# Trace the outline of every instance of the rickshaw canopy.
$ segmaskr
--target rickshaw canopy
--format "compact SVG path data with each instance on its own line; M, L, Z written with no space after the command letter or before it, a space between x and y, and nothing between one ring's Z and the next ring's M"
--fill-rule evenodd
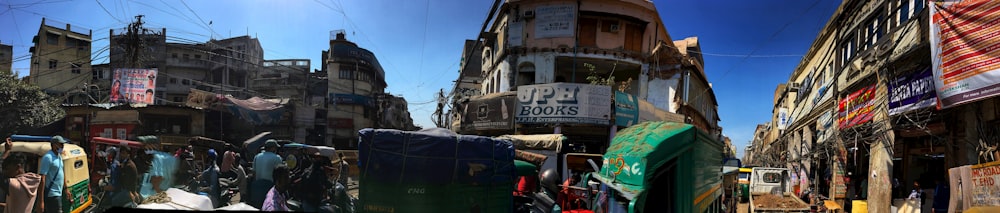
M319 154L326 157L330 159L339 159L335 148L324 146L308 146L306 149L309 154L316 153L314 152L319 152Z
M271 132L262 132L253 137L252 137L244 142L243 145L246 150L246 152L251 153L256 153L258 149L262 146L267 139L270 139L269 135L270 137Z
M12 141L36 142L49 142L53 136L42 136L22 135L11 135L10 137Z
M514 160L514 164L517 171L517 175L520 176L537 176L538 172L538 167L535 165L526 161L518 160Z
M511 141L515 149L522 150L553 150L558 153L560 151L562 142L567 138L561 134L536 134L534 135L503 135L496 137L496 139L507 140Z
M294 148L298 149L301 148L305 148L310 147L309 145L298 143L293 143L295 142L291 143L290 143L283 145L283 148Z
M624 196L630 199L645 192L656 178L658 169L672 160L692 151L695 147L718 143L711 140L709 136L692 125L672 122L644 122L625 129L618 133L611 142L603 157L601 170L597 173L596 178L611 185L610 187L622 192ZM702 162L706 161L721 162L721 155L717 156L718 160L711 159L710 153L689 153L694 159L688 159L687 162ZM715 167L715 176L703 178L717 178L721 168Z

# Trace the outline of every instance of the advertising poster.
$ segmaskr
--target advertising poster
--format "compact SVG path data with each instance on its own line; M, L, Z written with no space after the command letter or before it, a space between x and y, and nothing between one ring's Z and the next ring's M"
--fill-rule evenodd
M942 109L995 96L1000 94L1000 50L1000 11L1000 1L986 0L932 0L929 6L930 13L929 32L934 81L938 99L938 108Z
M789 124L789 118L788 109L786 108L779 108L778 117L778 128L779 130L783 130L787 128L787 124Z
M569 83L553 83L549 84L542 84L519 86L517 92L516 123L571 123L588 124L609 125L611 109L611 99L612 91L609 86Z
M462 131L493 130L500 130L513 129L513 113L516 102L516 96L512 95L502 96L470 100L463 108L463 115L461 125Z
M872 120L874 114L875 102L874 98L876 90L876 85L873 85L865 87L849 95L845 98L839 101L837 111L838 114L837 119L838 129L844 129L849 128Z
M149 104L153 104L155 97L155 85L157 74L157 69L142 69L121 68L115 69L110 92L110 102L115 103L126 103Z

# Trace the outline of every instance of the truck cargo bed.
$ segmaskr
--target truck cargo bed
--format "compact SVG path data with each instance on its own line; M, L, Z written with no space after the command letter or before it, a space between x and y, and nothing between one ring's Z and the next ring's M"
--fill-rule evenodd
M750 207L752 212L810 212L810 207L805 202L789 193L785 193L783 197L768 193L761 193L759 194L753 194L750 199Z

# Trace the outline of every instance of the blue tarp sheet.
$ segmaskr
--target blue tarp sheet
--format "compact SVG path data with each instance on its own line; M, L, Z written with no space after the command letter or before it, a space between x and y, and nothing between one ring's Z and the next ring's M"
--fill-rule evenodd
M516 175L514 163L514 148L510 141L480 136L458 135L446 129L435 129L409 132L397 130L377 129L364 129L358 132L360 137L359 150L359 167L362 171L361 178L386 183L409 183L426 184L473 183L483 184L511 182Z

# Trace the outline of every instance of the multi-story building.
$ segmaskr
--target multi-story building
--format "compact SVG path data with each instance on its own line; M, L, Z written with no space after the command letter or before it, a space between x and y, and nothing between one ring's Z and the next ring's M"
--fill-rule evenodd
M0 44L0 74L12 74L13 52L13 45Z
M867 199L873 211L888 212L892 198L901 198L914 188L909 183L917 182L930 187L935 180L948 180L946 169L963 165L995 161L1000 155L995 149L1000 137L1000 111L995 106L998 102L997 93L991 93L988 86L977 88L960 86L969 84L937 71L948 66L968 66L963 69L981 69L970 65L996 60L995 56L958 57L973 51L962 45L954 46L950 50L940 51L936 47L944 43L932 41L934 36L960 36L946 42L977 41L978 34L935 32L931 26L954 20L933 20L938 14L931 15L925 1L913 0L888 0L871 1L849 0L843 2L821 31L803 59L791 74L786 89L778 86L774 111L785 111L787 115L773 117L771 123L779 123L778 137L767 136L760 144L773 145L755 153L754 159L772 159L775 166L785 166L797 170L801 181L814 183L818 191L840 201L847 197ZM1000 84L984 70L964 77L979 75L990 85ZM990 13L985 9L960 5L967 14ZM974 22L966 27L947 29L953 31L981 29ZM898 180L901 184L897 190L882 180ZM846 173L854 173L851 182L843 182ZM856 187L864 180L869 183L867 188ZM833 179L828 185L823 178Z
M697 38L673 41L667 32L652 2L636 0L606 1L523 1L511 0L499 5L499 11L486 20L492 26L475 41L467 41L463 62L469 61L470 51L482 49L479 55L480 63L464 66L455 88L462 88L452 103L453 119L459 120L459 132L482 134L515 134L560 133L569 137L573 147L587 147L578 151L601 153L618 126L625 127L643 120L669 120L673 117L681 117L674 121L690 123L722 140L721 130L718 126L717 104L711 86L704 74L702 58ZM599 100L587 103L563 102L533 102L534 98L544 98L546 95L533 95L532 91L551 91L560 90L581 91L571 96L574 100ZM609 101L606 106L602 99L617 95L632 102L618 104L639 112L637 117L610 115L613 107ZM543 109L532 114L531 108L584 108L589 112L573 115L548 115ZM588 85L592 82L614 78L615 84L603 87ZM463 97L463 93L476 90L463 88L479 85L479 97ZM480 72L477 79L475 70L466 68L475 65Z
M69 24L64 24L43 18L36 36L32 39L33 45L28 51L32 53L29 75L29 82L40 87L45 92L55 97L63 97L65 103L87 103L89 99L81 95L91 80L90 72L91 68L91 48L92 34L91 30L79 27L74 27Z
M251 88L255 91L271 96L290 99L285 106L286 110L291 111L290 116L283 116L281 121L271 124L256 127L258 131L271 131L274 138L289 138L299 142L306 142L307 130L314 128L316 108L314 104L323 104L322 99L319 103L314 103L307 89L310 77L310 61L306 59L281 59L277 60L264 60L262 68L253 79Z
M327 119L328 125L326 142L339 148L346 149L357 148L357 131L362 128L377 127L379 120L379 108L376 98L383 94L386 86L384 70L373 53L348 40L343 30L332 31L329 43L330 49L324 52L328 54L325 61L328 77L328 92L330 104L328 108Z
M378 126L382 128L405 130L407 131L420 130L414 124L408 109L407 101L403 97L399 97L386 93L377 99L380 103L381 109L380 122Z

